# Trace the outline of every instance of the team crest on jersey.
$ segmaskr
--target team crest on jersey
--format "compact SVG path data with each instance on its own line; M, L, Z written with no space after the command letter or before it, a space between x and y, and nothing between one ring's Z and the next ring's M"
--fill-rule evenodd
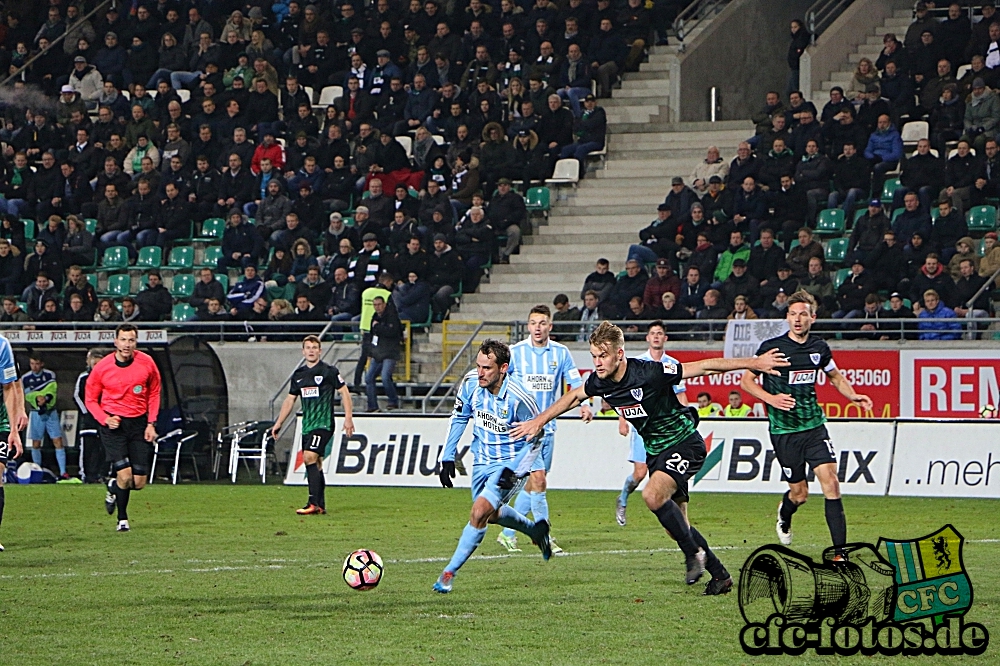
M314 380L317 385L321 384L323 380L323 376L321 375L316 375L315 377L314 375Z
M640 386L640 388L631 389L630 393L635 400L641 401L643 397L643 390Z
M818 366L821 360L821 355L818 353L812 353L809 355L811 362L812 360L813 364Z
M549 364L551 369L555 370L557 367L557 362L553 360Z
M665 362L661 365L663 365L663 369L664 373L669 374L677 374L678 370L677 364L673 362Z

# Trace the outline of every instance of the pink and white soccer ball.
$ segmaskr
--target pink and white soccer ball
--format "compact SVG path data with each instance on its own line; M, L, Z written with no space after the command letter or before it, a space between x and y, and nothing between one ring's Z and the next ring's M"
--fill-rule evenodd
M376 552L368 549L360 549L351 553L346 559L343 566L343 577L348 586L355 590L361 591L373 589L380 583L384 569L383 561Z

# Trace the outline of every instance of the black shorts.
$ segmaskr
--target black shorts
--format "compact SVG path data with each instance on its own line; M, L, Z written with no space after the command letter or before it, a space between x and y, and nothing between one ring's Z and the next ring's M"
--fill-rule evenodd
M668 448L655 455L647 455L646 462L650 475L656 471L667 473L675 482L677 489L671 498L678 503L687 502L689 498L688 489L688 480L700 471L706 457L706 445L701 435L696 431L683 441Z
M153 444L145 441L144 435L148 420L144 417L121 417L119 428L111 429L106 426L100 426L99 430L102 443L105 448L108 461L112 463L115 471L131 467L133 476L147 476L150 472Z
M320 429L322 430L314 430L308 433L303 433L301 446L303 452L312 452L322 457L325 453L326 447L332 436L331 430Z
M786 434L770 434L772 445L785 477L789 483L797 483L806 480L806 463L812 470L822 464L837 463L833 443L824 424L815 428L801 432Z
M0 431L0 466L5 466L9 459L11 453L8 441L10 433L9 431ZM0 474L2 474L4 470L0 470Z

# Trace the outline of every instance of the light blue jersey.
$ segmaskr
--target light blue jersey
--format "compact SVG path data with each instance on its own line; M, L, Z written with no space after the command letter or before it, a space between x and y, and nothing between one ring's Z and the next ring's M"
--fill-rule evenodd
M646 451L642 440L635 428L630 425L630 462L646 463ZM680 366L682 365L678 360L665 353L661 358L661 363L665 365L670 363ZM686 391L686 383L682 380L674 386L674 391L676 395L683 395ZM635 358L641 360L652 361L654 360L648 350Z
M473 420L473 440L471 446L474 466L514 461L517 453L528 444L526 439L513 440L508 433L511 426L531 419L539 414L539 409L531 395L519 381L508 374L505 378L499 392L495 395L485 388L478 387L477 371L471 371L463 379L456 398L445 448L441 457L442 461L454 461L457 447L469 421Z
M583 383L567 346L551 340L543 347L535 347L529 338L515 344L510 348L511 358L508 373L518 379L528 390L534 398L539 410L544 411L562 396L564 384L568 384L573 390ZM556 420L554 419L545 425L545 436L551 436L556 431Z

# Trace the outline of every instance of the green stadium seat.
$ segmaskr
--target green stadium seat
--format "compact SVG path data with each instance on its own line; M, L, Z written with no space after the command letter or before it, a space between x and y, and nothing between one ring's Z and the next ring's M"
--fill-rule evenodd
M34 220L28 219L22 219L24 226L24 232L26 240L34 240L36 233L36 226Z
M882 204L891 205L893 200L893 196L896 190L902 187L899 178L885 180L881 195Z
M95 273L86 273L85 277L87 280L96 291L98 287L98 275Z
M192 297L196 279L194 275L190 274L174 274L170 291L173 297L179 299L183 299Z
M103 296L114 298L122 298L129 295L131 287L131 277L127 274L116 274L109 276L107 287Z
M202 223L200 235L193 240L203 242L221 242L222 237L225 230L226 224L225 220L221 218L209 218Z
M936 221L940 216L940 211L938 207L936 206L932 206L931 211L931 216L932 222Z
M98 221L93 218L84 219L85 230L92 234L96 234L97 226Z
M541 212L548 214L551 207L550 198L550 190L546 187L532 187L527 191L526 200L526 207L529 212Z
M194 262L194 249L189 246L175 246L170 253L169 260L165 267L174 270L189 270L193 268Z
M846 256L849 239L845 238L836 238L830 240L825 247L825 258L828 263L835 264L842 264Z
M981 257L985 256L985 249L986 251L985 242L985 238L979 240L977 248L977 254Z
M836 271L833 280L833 286L835 290L839 288L847 278L851 272L849 268L843 268Z
M162 248L158 246L148 246L140 249L135 267L142 269L158 269L162 264Z
M845 214L843 210L839 208L820 210L815 231L820 235L829 235L838 236L843 235L846 227Z
M218 261L222 258L223 254L221 246L209 246L204 249L203 259L199 266L212 268L213 270L217 267Z
M970 233L981 232L987 232L995 230L997 226L997 209L993 206L977 206L970 209L967 214L967 223Z
M174 322L185 322L193 320L196 315L196 311L193 307L186 303L178 303L173 307L171 320Z
M905 211L905 208L898 208L892 211L891 222L895 222L898 217Z
M114 271L127 270L129 263L129 257L127 248L123 246L106 247L101 263L102 270L107 271Z
M789 250L793 249L796 247L800 246L800 241L796 238L791 241L789 248Z
M230 285L229 275L226 273L216 273L215 276L222 286L225 292L229 293L228 292ZM222 304L225 305L225 303Z
M855 211L853 218L853 224L857 224L860 218L867 213L867 208L863 208Z

